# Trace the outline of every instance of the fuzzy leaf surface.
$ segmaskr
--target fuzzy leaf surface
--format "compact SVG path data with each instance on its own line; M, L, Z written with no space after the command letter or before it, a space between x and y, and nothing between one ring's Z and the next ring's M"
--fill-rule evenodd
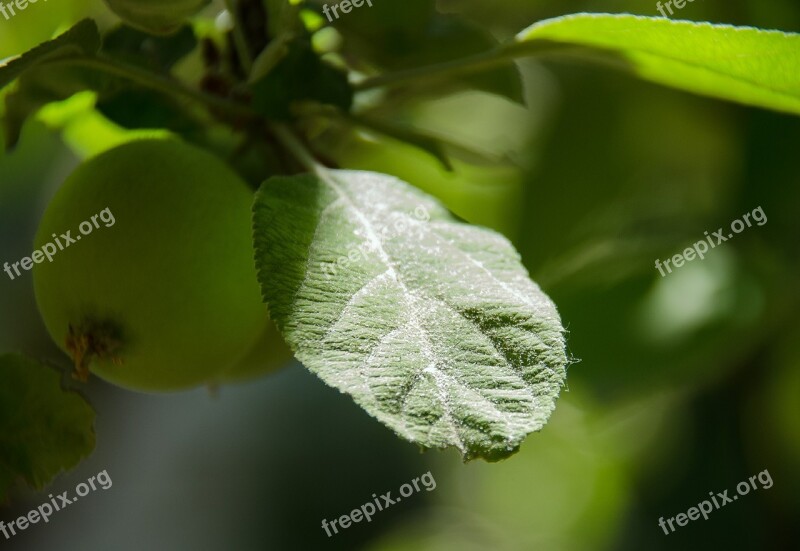
M403 181L379 173L335 170L323 174L272 178L262 185L254 205L254 227L259 278L272 317L301 362L331 386L351 395L362 408L407 440L428 448L457 447L465 459L500 460L514 453L525 436L544 427L564 380L567 361L562 327L555 305L530 279L511 243L498 233L457 221L439 202Z

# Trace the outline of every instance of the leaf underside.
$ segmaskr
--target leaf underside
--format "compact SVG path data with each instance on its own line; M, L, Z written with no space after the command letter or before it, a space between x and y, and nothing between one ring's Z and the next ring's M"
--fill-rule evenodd
M531 280L509 241L493 231L458 222L437 201L396 178L376 173L336 170L324 174L271 178L260 189L253 209L259 278L270 313L301 362L328 384L351 395L360 406L404 438L427 448L457 447L465 459L499 460L515 452L526 435L543 427L552 411L564 381L567 361L563 331L556 307Z
M61 386L61 373L18 355L0 355L0 502L15 478L22 477L32 488L41 489L62 471L73 468L93 450L95 444L94 421L94 410L78 393L63 390Z

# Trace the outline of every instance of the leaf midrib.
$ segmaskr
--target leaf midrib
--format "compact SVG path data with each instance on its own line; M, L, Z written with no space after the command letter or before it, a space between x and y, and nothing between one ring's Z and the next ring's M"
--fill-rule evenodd
M400 274L369 219L361 211L342 186L337 183L335 177L326 172L319 175L337 193L338 199L325 206L321 214L342 200L361 222L387 270L375 276L365 283L354 296L384 274L388 272L400 287L404 297L411 296L421 298L417 292L412 292L401 279ZM454 313L476 328L478 332L486 337L493 350L510 371L517 376L534 405L537 401L532 390L523 377L521 366L515 366L496 346L492 339L487 335L459 310L443 299L430 296L423 291L423 296L441 303ZM502 281L498 280L481 262L473 258L466 252L454 246L432 226L431 231L451 249L455 251L477 266L508 293L531 306L536 305L526 297L521 296ZM459 386L473 392L488 404L501 418L509 413L499 409L493 401L476 390L471 388L457 378L449 376L438 368L436 358L431 349L429 348L422 351L430 366L443 375L452 379ZM448 417L462 452L466 450L462 439L458 432L460 425L453 420L448 401L437 392L438 398ZM421 333L425 340L430 343L428 332L417 317L414 308L407 304L413 324ZM426 367L416 375L402 401L401 414L412 391L425 372ZM359 368L359 375L374 401L377 402L364 373ZM335 321L330 324L329 331L339 321L351 302L349 300ZM439 380L433 373L433 379L437 389L446 396L447 392L441 385ZM399 416L407 432L408 428L405 415ZM360 365L367 365L365 360Z

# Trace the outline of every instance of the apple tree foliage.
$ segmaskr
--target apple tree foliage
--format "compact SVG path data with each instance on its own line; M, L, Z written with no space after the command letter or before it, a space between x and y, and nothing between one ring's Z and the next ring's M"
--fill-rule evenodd
M216 26L204 1L157 2L109 1L120 22L101 29L93 19L83 19L64 33L0 64L3 142L9 151L17 144L26 121L48 107L89 96L92 109L122 129L167 131L224 156L258 191L253 205L254 248L265 304L300 362L403 438L425 448L456 447L465 459L501 460L514 453L527 435L544 427L565 382L568 363L564 329L555 305L530 278L512 244L500 233L464 222L423 190L426 184L342 166L329 146L362 129L419 148L449 168L462 158L499 162L481 151L465 150L452 140L400 122L393 115L414 99L479 89L523 104L524 88L514 61L530 57L555 62L564 59L595 63L686 92L793 114L800 114L800 35L778 31L620 14L582 13L535 22L506 41L495 40L485 29L438 11L431 0L382 2L327 23L321 1L233 0ZM16 476L39 488L92 451L92 409L73 391L62 390L56 373L34 361L11 355L0 357L0 459L0 488L2 494ZM13 439L14 433L37 433L37 439Z

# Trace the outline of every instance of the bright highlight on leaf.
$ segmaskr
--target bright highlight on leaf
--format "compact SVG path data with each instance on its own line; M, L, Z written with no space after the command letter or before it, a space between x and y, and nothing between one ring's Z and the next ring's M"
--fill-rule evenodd
M18 355L0 355L0 502L15 478L21 477L33 488L42 489L60 472L74 467L94 449L95 437L93 428L94 412L90 405L77 393L63 390L60 384L61 373Z
M635 74L650 81L707 96L793 113L800 114L800 34L752 28L627 15L597 14L578 14L546 20L535 24L520 33L511 49L521 54L539 52L544 42L599 48L621 57Z
M352 395L362 408L405 438L427 448L457 447L465 458L500 459L514 453L525 436L546 424L564 380L567 361L562 326L554 304L529 278L510 242L495 232L456 221L437 201L396 178L372 172L330 171L323 174L272 178L260 188L254 209L255 235L260 282L271 314L301 362L330 385Z

